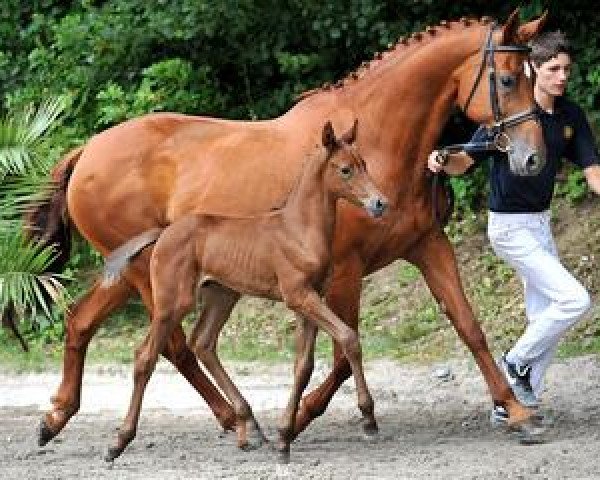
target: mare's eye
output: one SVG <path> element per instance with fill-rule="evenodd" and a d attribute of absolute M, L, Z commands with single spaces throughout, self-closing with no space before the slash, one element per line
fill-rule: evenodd
<path fill-rule="evenodd" d="M 345 165 L 339 169 L 340 174 L 342 178 L 346 179 L 346 180 L 351 178 L 353 174 L 353 170 L 352 166 L 348 165 Z"/>
<path fill-rule="evenodd" d="M 507 75 L 502 75 L 504 76 L 500 76 L 500 82 L 501 86 L 508 89 L 514 87 L 516 83 L 516 81 L 515 77 Z"/>

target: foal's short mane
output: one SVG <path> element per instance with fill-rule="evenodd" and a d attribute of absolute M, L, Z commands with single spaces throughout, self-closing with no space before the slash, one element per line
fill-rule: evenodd
<path fill-rule="evenodd" d="M 355 70 L 346 75 L 345 77 L 332 84 L 326 83 L 319 87 L 303 92 L 296 97 L 296 101 L 300 101 L 316 94 L 334 89 L 340 89 L 349 84 L 363 77 L 367 72 L 371 71 L 392 59 L 396 60 L 398 56 L 407 52 L 413 47 L 418 47 L 426 44 L 428 40 L 441 36 L 448 32 L 454 32 L 475 26 L 482 26 L 490 24 L 493 20 L 491 17 L 484 16 L 479 19 L 468 18 L 464 17 L 455 21 L 441 21 L 437 26 L 430 26 L 421 32 L 416 32 L 406 37 L 400 37 L 394 45 L 384 52 L 376 52 L 373 58 L 369 61 L 365 61 Z"/>

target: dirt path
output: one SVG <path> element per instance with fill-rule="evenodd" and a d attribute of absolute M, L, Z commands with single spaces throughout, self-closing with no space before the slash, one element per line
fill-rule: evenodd
<path fill-rule="evenodd" d="M 332 403 L 327 413 L 310 427 L 293 446 L 291 464 L 279 465 L 269 447 L 246 453 L 236 449 L 233 434 L 220 434 L 215 422 L 187 384 L 163 364 L 149 385 L 137 438 L 112 466 L 101 459 L 125 411 L 130 391 L 130 374 L 128 369 L 92 371 L 86 375 L 82 409 L 58 438 L 44 448 L 36 447 L 36 429 L 41 413 L 59 380 L 56 374 L 10 376 L 0 374 L 0 479 L 82 479 L 93 478 L 148 479 L 194 478 L 285 479 L 290 478 L 337 479 L 438 478 L 443 479 L 600 478 L 600 359 L 586 356 L 557 364 L 551 368 L 546 402 L 552 406 L 556 420 L 548 442 L 542 445 L 520 446 L 510 434 L 492 430 L 488 424 L 489 401 L 479 374 L 471 361 L 454 361 L 444 365 L 422 367 L 401 365 L 391 361 L 370 362 L 367 367 L 367 376 L 375 398 L 381 434 L 376 442 L 364 441 L 360 432 L 352 382 L 347 382 Z M 286 398 L 290 379 L 290 366 L 230 366 L 269 437 L 273 437 L 278 413 Z M 438 379 L 439 368 L 450 367 L 451 378 Z M 321 365 L 316 372 L 313 384 L 323 378 L 327 369 Z"/>

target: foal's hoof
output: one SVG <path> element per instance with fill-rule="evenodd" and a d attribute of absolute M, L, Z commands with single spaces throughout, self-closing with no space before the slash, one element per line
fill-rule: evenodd
<path fill-rule="evenodd" d="M 46 444 L 56 436 L 56 433 L 51 430 L 46 423 L 45 419 L 41 419 L 38 429 L 38 445 L 41 447 L 45 446 Z"/>
<path fill-rule="evenodd" d="M 261 447 L 265 444 L 268 444 L 269 442 L 265 435 L 263 434 L 262 430 L 256 421 L 249 421 L 248 426 L 246 430 L 246 435 L 238 437 L 238 447 L 245 451 L 249 451 L 257 449 Z"/>
<path fill-rule="evenodd" d="M 363 426 L 363 435 L 364 439 L 368 441 L 373 442 L 377 440 L 379 436 L 379 431 L 378 427 L 376 423 L 364 423 Z"/>
<path fill-rule="evenodd" d="M 239 448 L 244 451 L 250 451 L 258 449 L 264 445 L 262 444 L 268 444 L 268 440 L 260 434 L 253 433 L 247 436 L 245 440 L 238 443 Z"/>
<path fill-rule="evenodd" d="M 280 464 L 288 464 L 290 461 L 290 443 L 283 439 L 279 438 L 279 439 L 275 441 L 271 444 L 271 448 L 277 456 L 277 460 L 276 461 Z"/>
<path fill-rule="evenodd" d="M 278 450 L 278 454 L 277 459 L 278 463 L 281 464 L 286 465 L 290 463 L 290 451 L 289 447 L 286 449 L 282 450 Z"/>
<path fill-rule="evenodd" d="M 124 448 L 116 447 L 110 447 L 107 452 L 104 458 L 105 462 L 113 462 L 116 458 L 120 456 L 124 450 Z"/>

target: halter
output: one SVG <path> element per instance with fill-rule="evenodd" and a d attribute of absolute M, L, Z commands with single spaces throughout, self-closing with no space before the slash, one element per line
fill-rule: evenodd
<path fill-rule="evenodd" d="M 494 52 L 523 53 L 530 53 L 530 47 L 523 45 L 501 45 L 495 46 L 493 42 L 493 33 L 497 25 L 493 24 L 487 34 L 483 50 L 482 62 L 472 88 L 463 107 L 463 112 L 466 114 L 483 75 L 486 64 L 489 65 L 488 74 L 490 103 L 495 122 L 487 128 L 493 140 L 488 142 L 474 142 L 450 145 L 444 148 L 445 153 L 456 153 L 462 150 L 471 151 L 484 151 L 497 150 L 508 153 L 512 150 L 512 141 L 505 131 L 507 129 L 529 120 L 538 118 L 538 113 L 535 107 L 513 115 L 503 118 L 499 103 L 496 79 L 496 70 Z"/>

